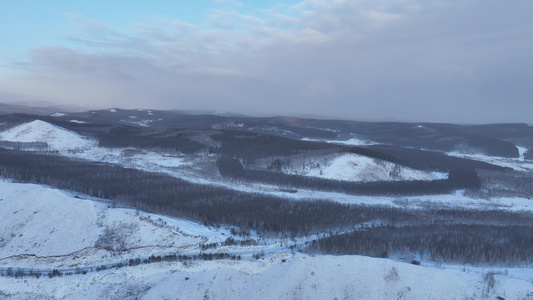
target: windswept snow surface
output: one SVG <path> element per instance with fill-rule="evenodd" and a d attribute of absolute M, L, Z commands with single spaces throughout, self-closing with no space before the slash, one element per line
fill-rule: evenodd
<path fill-rule="evenodd" d="M 15 142 L 46 142 L 51 150 L 59 151 L 74 150 L 80 150 L 91 149 L 97 145 L 97 141 L 91 140 L 76 133 L 40 120 L 36 120 L 31 122 L 22 124 L 0 133 L 0 140 Z"/>

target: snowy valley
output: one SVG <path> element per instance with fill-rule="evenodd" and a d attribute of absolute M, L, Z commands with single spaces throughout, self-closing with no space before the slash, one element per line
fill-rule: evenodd
<path fill-rule="evenodd" d="M 525 139 L 515 145 L 517 156 L 507 141 L 491 136 L 464 142 L 472 133 L 446 139 L 457 140 L 457 145 L 426 143 L 426 135 L 414 135 L 421 127 L 404 125 L 414 145 L 392 145 L 384 135 L 365 145 L 342 143 L 369 133 L 374 123 L 357 132 L 342 121 L 321 127 L 312 120 L 301 120 L 301 127 L 290 127 L 278 119 L 268 120 L 240 117 L 174 115 L 168 112 L 111 110 L 72 114 L 57 114 L 48 117 L 22 116 L 0 116 L 0 227 L 0 298 L 13 299 L 335 299 L 526 299 L 533 297 L 532 236 L 533 207 L 532 192 L 533 162 L 525 156 L 533 141 Z M 424 243 L 412 236 L 416 226 Z M 492 151 L 506 155 L 487 155 Z"/>

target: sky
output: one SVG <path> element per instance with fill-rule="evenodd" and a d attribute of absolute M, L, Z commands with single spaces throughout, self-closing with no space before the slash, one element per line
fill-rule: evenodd
<path fill-rule="evenodd" d="M 115 0 L 111 1 L 59 0 L 0 0 L 0 102 L 41 101 L 91 108 L 139 108 L 193 110 L 220 110 L 251 115 L 287 115 L 329 117 L 357 120 L 474 123 L 520 122 L 533 123 L 533 0 L 308 0 L 276 1 L 198 0 L 192 1 L 170 0 Z"/>

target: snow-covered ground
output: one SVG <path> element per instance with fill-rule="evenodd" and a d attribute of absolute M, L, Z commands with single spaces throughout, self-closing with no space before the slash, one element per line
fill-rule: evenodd
<path fill-rule="evenodd" d="M 523 161 L 524 159 L 525 161 L 524 155 L 527 151 L 528 149 L 524 147 L 517 146 L 517 148 L 519 151 L 519 159 Z"/>
<path fill-rule="evenodd" d="M 74 255 L 79 252 L 95 246 L 119 249 L 129 249 L 159 247 L 167 247 L 178 248 L 197 244 L 207 239 L 195 233 L 203 233 L 209 237 L 216 236 L 214 232 L 209 235 L 209 230 L 191 222 L 179 222 L 171 226 L 165 226 L 154 217 L 145 216 L 130 209 L 113 208 L 104 203 L 76 198 L 68 193 L 39 185 L 14 183 L 0 179 L 0 249 L 0 266 L 20 260 L 20 258 L 8 258 L 13 256 L 26 255 L 41 257 Z"/>
<path fill-rule="evenodd" d="M 486 162 L 495 165 L 510 168 L 517 171 L 528 172 L 533 172 L 533 161 L 527 160 L 524 159 L 525 148 L 519 148 L 520 152 L 520 158 L 509 158 L 488 156 L 480 154 L 467 154 L 455 152 L 446 153 L 449 155 L 462 158 Z"/>
<path fill-rule="evenodd" d="M 464 195 L 464 191 L 460 190 L 453 194 L 437 195 L 399 197 L 375 196 L 356 196 L 339 193 L 334 193 L 304 190 L 300 190 L 296 193 L 288 193 L 280 191 L 273 191 L 265 187 L 265 193 L 295 200 L 328 200 L 346 204 L 379 205 L 398 207 L 412 209 L 420 209 L 432 207 L 437 208 L 457 208 L 483 210 L 490 210 L 525 211 L 533 211 L 533 200 L 525 198 L 515 197 L 495 197 L 490 199 L 476 198 L 472 198 Z"/>
<path fill-rule="evenodd" d="M 506 299 L 528 299 L 533 288 L 531 277 L 517 278 L 503 274 L 490 274 L 490 270 L 471 268 L 464 270 L 430 268 L 387 260 L 357 256 L 311 256 L 300 254 L 281 253 L 258 261 L 225 261 L 165 262 L 65 277 L 16 279 L 7 277 L 0 277 L 0 296 L 5 299 L 183 299 L 378 299 L 495 299 L 499 297 Z M 490 278 L 494 279 L 492 285 Z"/>

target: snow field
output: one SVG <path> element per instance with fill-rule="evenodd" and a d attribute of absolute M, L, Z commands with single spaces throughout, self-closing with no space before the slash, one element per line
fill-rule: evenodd
<path fill-rule="evenodd" d="M 111 239 L 111 244 L 116 243 L 125 249 L 137 248 L 166 247 L 178 248 L 197 244 L 203 240 L 199 237 L 186 236 L 170 227 L 162 226 L 151 220 L 135 214 L 134 210 L 108 208 L 106 204 L 74 198 L 61 191 L 33 184 L 11 183 L 0 179 L 0 227 L 5 230 L 0 231 L 0 265 L 4 265 L 8 262 L 7 257 L 26 254 L 40 257 L 69 255 L 94 246 L 98 240 L 102 241 L 107 229 Z M 148 250 L 157 253 L 158 249 Z M 30 258 L 36 262 L 39 258 Z"/>
<path fill-rule="evenodd" d="M 490 270 L 470 269 L 467 273 L 459 270 L 429 268 L 382 259 L 354 256 L 311 256 L 300 254 L 282 254 L 265 260 L 253 261 L 200 261 L 183 264 L 179 262 L 142 265 L 104 272 L 49 279 L 48 278 L 19 280 L 0 276 L 0 292 L 17 297 L 36 298 L 51 297 L 65 299 L 132 299 L 137 297 L 142 299 L 292 299 L 494 299 L 499 296 L 509 299 L 527 299 L 527 294 L 533 289 L 533 285 L 528 279 L 520 279 L 498 274 L 494 275 L 495 282 L 494 287 L 490 288 L 484 277 Z"/>
<path fill-rule="evenodd" d="M 70 198 L 57 190 L 44 188 L 38 185 L 9 183 L 4 181 L 0 181 L 0 229 L 0 258 L 22 254 L 34 254 L 39 256 L 64 255 L 92 246 L 100 233 L 100 229 L 96 227 L 97 209 L 93 202 Z"/>

